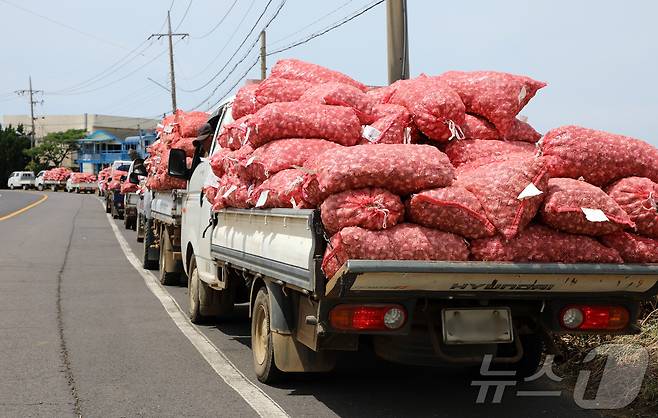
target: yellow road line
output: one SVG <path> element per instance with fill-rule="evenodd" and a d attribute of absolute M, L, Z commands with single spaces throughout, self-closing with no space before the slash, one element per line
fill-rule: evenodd
<path fill-rule="evenodd" d="M 22 208 L 8 214 L 2 217 L 0 217 L 0 221 L 3 221 L 18 215 L 40 204 L 46 200 L 47 200 L 48 196 L 44 194 L 39 200 L 28 205 Z"/>

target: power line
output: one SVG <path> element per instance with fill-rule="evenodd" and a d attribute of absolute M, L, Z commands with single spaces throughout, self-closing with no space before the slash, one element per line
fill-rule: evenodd
<path fill-rule="evenodd" d="M 212 83 L 224 70 L 240 51 L 242 47 L 247 41 L 249 37 L 253 32 L 256 28 L 256 27 L 267 11 L 273 0 L 268 0 L 268 1 L 264 9 L 248 33 L 232 55 L 229 59 L 227 59 L 223 67 L 205 83 L 198 87 L 193 89 L 181 89 L 182 91 L 189 92 L 195 92 L 203 89 Z M 283 0 L 276 13 L 278 13 L 286 2 Z"/>
<path fill-rule="evenodd" d="M 241 19 L 236 27 L 232 32 L 229 38 L 223 46 L 215 56 L 201 71 L 190 77 L 184 78 L 186 80 L 191 80 L 196 78 L 202 74 L 215 63 L 215 62 L 222 54 L 224 50 L 228 47 L 240 28 L 244 22 L 255 4 L 255 0 L 251 0 L 249 7 L 243 15 Z"/>
<path fill-rule="evenodd" d="M 258 63 L 261 57 L 258 57 L 237 80 L 232 86 L 227 89 L 225 94 L 223 95 L 211 105 L 208 106 L 208 110 L 212 109 L 229 95 L 230 93 L 247 75 Z M 194 110 L 200 107 L 203 103 L 194 108 L 192 109 Z"/>
<path fill-rule="evenodd" d="M 354 1 L 355 0 L 348 0 L 348 1 L 310 23 L 295 31 L 289 34 L 270 43 L 270 45 L 275 45 L 282 42 L 284 40 L 288 39 L 321 21 L 327 17 L 333 14 L 342 9 Z"/>
<path fill-rule="evenodd" d="M 102 38 L 94 34 L 80 30 L 65 23 L 60 22 L 47 16 L 41 14 L 26 8 L 20 5 L 15 4 L 7 0 L 0 0 L 2 2 L 17 9 L 21 10 L 25 12 L 33 15 L 74 32 L 79 34 L 96 40 L 115 47 L 123 49 L 129 49 L 124 46 L 113 41 Z"/>
<path fill-rule="evenodd" d="M 192 4 L 192 1 L 194 0 L 189 0 L 187 7 L 181 19 L 177 25 L 174 30 L 178 30 L 187 16 Z"/>
<path fill-rule="evenodd" d="M 380 4 L 386 0 L 379 0 L 372 3 L 361 10 L 325 28 L 318 32 L 312 34 L 304 38 L 289 45 L 267 53 L 267 57 L 268 56 L 283 52 L 301 45 L 306 43 L 335 29 L 345 24 L 358 17 Z"/>
<path fill-rule="evenodd" d="M 192 37 L 192 39 L 201 39 L 205 38 L 214 32 L 224 21 L 230 13 L 231 11 L 237 3 L 237 0 L 234 0 L 233 2 L 222 18 L 221 18 L 217 24 L 206 33 L 198 37 Z M 253 6 L 253 1 L 252 4 Z"/>

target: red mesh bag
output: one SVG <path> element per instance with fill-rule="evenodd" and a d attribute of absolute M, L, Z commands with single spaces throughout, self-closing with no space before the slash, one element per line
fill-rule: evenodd
<path fill-rule="evenodd" d="M 273 103 L 264 107 L 251 117 L 247 124 L 249 132 L 248 139 L 254 148 L 261 146 L 273 140 L 285 138 L 320 138 L 348 146 L 356 144 L 361 136 L 361 125 L 357 116 L 353 109 L 346 107 L 296 102 L 284 103 Z"/>
<path fill-rule="evenodd" d="M 44 180 L 55 181 L 64 181 L 68 179 L 72 172 L 69 168 L 63 167 L 59 167 L 46 171 L 44 174 Z"/>
<path fill-rule="evenodd" d="M 644 237 L 623 231 L 619 231 L 611 234 L 600 237 L 601 242 L 608 247 L 617 251 L 626 263 L 658 263 L 658 241 L 651 238 Z"/>
<path fill-rule="evenodd" d="M 462 137 L 458 128 L 464 123 L 465 113 L 465 107 L 458 94 L 446 84 L 436 78 L 426 77 L 419 77 L 411 80 L 401 80 L 393 84 L 395 91 L 389 98 L 388 103 L 401 105 L 407 108 L 412 115 L 415 126 L 430 139 L 444 142 L 454 138 Z"/>
<path fill-rule="evenodd" d="M 474 115 L 466 114 L 464 125 L 462 127 L 465 139 L 496 140 L 501 140 L 503 138 L 493 124 L 492 124 L 484 118 Z M 542 136 L 528 123 L 515 118 L 509 132 L 504 139 L 511 141 L 522 141 L 536 143 Z"/>
<path fill-rule="evenodd" d="M 540 89 L 546 86 L 546 83 L 534 80 L 528 77 L 493 71 L 476 71 L 472 72 L 450 71 L 437 77 L 449 85 L 459 94 L 468 112 L 482 116 L 494 125 L 503 137 L 507 137 L 516 122 L 516 116 L 536 93 Z"/>
<path fill-rule="evenodd" d="M 658 183 L 658 150 L 646 142 L 628 137 L 576 126 L 565 126 L 548 131 L 541 142 L 543 154 L 558 157 L 561 161 L 552 168 L 552 177 L 561 177 L 578 178 L 582 176 L 588 183 L 598 186 L 604 186 L 618 179 L 633 176 L 646 177 Z"/>
<path fill-rule="evenodd" d="M 483 158 L 490 160 L 495 157 L 501 155 L 518 154 L 522 156 L 530 158 L 535 154 L 537 150 L 534 144 L 524 142 L 516 141 L 482 140 L 454 140 L 447 145 L 445 152 L 454 166 L 458 167 L 464 164 L 476 161 Z"/>
<path fill-rule="evenodd" d="M 96 177 L 94 174 L 90 173 L 71 173 L 70 177 L 73 184 L 81 183 L 91 183 L 96 181 Z"/>
<path fill-rule="evenodd" d="M 171 148 L 175 148 L 184 150 L 187 157 L 194 157 L 195 147 L 193 141 L 196 141 L 196 137 L 177 137 L 171 144 Z"/>
<path fill-rule="evenodd" d="M 185 112 L 181 110 L 176 110 L 175 123 L 177 126 L 176 132 L 182 137 L 197 137 L 198 131 L 207 121 L 209 116 L 206 112 L 193 111 L 191 112 Z"/>
<path fill-rule="evenodd" d="M 384 188 L 395 194 L 403 196 L 426 189 L 451 185 L 454 177 L 454 170 L 446 155 L 433 146 L 425 145 L 383 144 L 377 146 L 361 145 L 327 151 L 308 161 L 305 165 L 307 169 L 315 172 L 304 185 L 304 194 L 307 201 L 319 204 L 326 196 L 347 190 L 374 187 Z"/>
<path fill-rule="evenodd" d="M 335 82 L 319 84 L 305 91 L 303 95 L 299 98 L 300 101 L 314 103 L 349 107 L 355 110 L 362 125 L 374 122 L 373 107 L 378 104 L 377 101 L 356 87 L 347 84 Z"/>
<path fill-rule="evenodd" d="M 411 142 L 411 115 L 405 107 L 393 104 L 382 104 L 373 106 L 373 114 L 376 119 L 370 126 L 375 130 L 365 131 L 364 134 L 368 138 L 362 138 L 359 144 L 399 144 Z"/>
<path fill-rule="evenodd" d="M 548 161 L 542 157 L 528 158 L 519 156 L 482 165 L 467 171 L 460 172 L 456 184 L 465 188 L 475 195 L 482 206 L 488 219 L 502 235 L 508 238 L 512 238 L 530 222 L 537 212 L 543 200 L 544 195 L 542 191 L 546 190 L 548 181 Z"/>
<path fill-rule="evenodd" d="M 656 200 L 658 197 L 658 185 L 648 178 L 634 177 L 629 177 L 618 181 L 609 187 L 607 191 L 609 196 L 629 215 L 631 221 L 635 223 L 637 233 L 654 238 L 658 238 L 658 203 Z"/>
<path fill-rule="evenodd" d="M 323 67 L 319 65 L 310 63 L 295 59 L 283 59 L 278 61 L 272 69 L 270 77 L 278 77 L 288 79 L 305 81 L 317 84 L 331 82 L 340 82 L 354 86 L 365 92 L 367 88 L 365 85 L 340 72 Z"/>
<path fill-rule="evenodd" d="M 228 174 L 221 177 L 218 182 L 219 184 L 213 206 L 214 211 L 224 208 L 247 208 L 251 207 L 250 199 L 253 189 L 253 185 L 233 175 Z"/>
<path fill-rule="evenodd" d="M 365 93 L 369 96 L 374 99 L 377 103 L 382 104 L 388 103 L 388 101 L 395 90 L 395 87 L 391 85 L 391 86 L 376 87 L 370 89 Z"/>
<path fill-rule="evenodd" d="M 305 173 L 297 169 L 285 169 L 275 174 L 271 177 L 255 188 L 249 202 L 253 206 L 260 208 L 293 208 L 300 209 L 314 207 L 304 200 L 302 193 L 302 188 L 305 178 Z"/>
<path fill-rule="evenodd" d="M 139 185 L 131 183 L 127 181 L 123 181 L 125 182 L 121 183 L 120 190 L 121 194 L 132 193 L 137 192 L 139 189 Z"/>
<path fill-rule="evenodd" d="M 557 262 L 570 263 L 622 263 L 622 259 L 617 251 L 606 247 L 591 237 L 579 235 L 573 235 L 558 231 L 539 225 L 531 225 L 518 234 L 515 238 L 507 239 L 498 235 L 493 237 L 479 239 L 471 241 L 471 253 L 474 260 L 487 261 L 497 261 L 547 263 Z"/>
<path fill-rule="evenodd" d="M 411 222 L 453 233 L 469 238 L 481 238 L 495 235 L 496 229 L 484 214 L 484 210 L 475 196 L 463 187 L 454 186 L 444 188 L 428 190 L 413 195 L 407 202 L 407 217 Z"/>
<path fill-rule="evenodd" d="M 125 171 L 121 170 L 115 170 L 112 174 L 109 183 L 108 181 L 107 189 L 110 190 L 115 190 L 120 191 L 122 182 L 121 179 L 122 176 L 126 176 L 129 174 Z"/>
<path fill-rule="evenodd" d="M 269 77 L 260 83 L 255 93 L 256 100 L 258 105 L 258 109 L 270 103 L 283 102 L 291 102 L 299 100 L 303 96 L 306 91 L 316 85 L 309 82 L 298 80 L 291 80 L 283 78 Z"/>
<path fill-rule="evenodd" d="M 569 233 L 589 235 L 602 235 L 611 233 L 627 227 L 634 227 L 633 223 L 629 217 L 617 203 L 601 189 L 586 182 L 567 178 L 554 178 L 549 180 L 543 205 L 540 212 L 543 222 L 556 229 Z"/>
<path fill-rule="evenodd" d="M 210 165 L 213 172 L 217 177 L 221 177 L 227 174 L 234 175 L 246 180 L 249 178 L 244 166 L 245 161 L 247 161 L 254 150 L 249 144 L 248 144 L 237 150 L 232 150 L 228 148 L 224 148 L 220 149 L 214 153 L 210 160 Z"/>
<path fill-rule="evenodd" d="M 404 206 L 398 196 L 379 188 L 365 188 L 367 189 L 350 190 L 332 195 L 325 199 L 321 206 L 321 217 L 326 230 L 331 235 L 348 226 L 357 226 L 368 229 L 376 230 L 389 228 L 397 224 L 402 220 L 404 213 Z"/>
<path fill-rule="evenodd" d="M 232 150 L 240 149 L 245 143 L 246 145 L 251 130 L 249 127 L 249 123 L 253 115 L 247 115 L 241 118 L 223 126 L 218 136 L 217 141 L 222 148 L 228 148 Z"/>
<path fill-rule="evenodd" d="M 341 148 L 342 146 L 333 142 L 320 139 L 300 138 L 290 138 L 270 142 L 256 149 L 250 156 L 240 160 L 240 164 L 247 174 L 248 178 L 259 181 L 263 181 L 272 175 L 282 170 L 302 166 L 310 158 L 320 154 L 327 150 Z"/>
<path fill-rule="evenodd" d="M 322 268 L 327 278 L 331 279 L 344 263 L 350 259 L 389 260 L 424 260 L 467 261 L 469 254 L 467 246 L 463 238 L 453 234 L 412 224 L 403 223 L 384 230 L 374 231 L 357 227 L 348 227 L 335 234 L 331 239 L 324 256 Z"/>
<path fill-rule="evenodd" d="M 247 115 L 255 113 L 261 106 L 257 103 L 255 95 L 259 85 L 256 83 L 245 85 L 238 90 L 232 105 L 232 116 L 235 121 Z"/>

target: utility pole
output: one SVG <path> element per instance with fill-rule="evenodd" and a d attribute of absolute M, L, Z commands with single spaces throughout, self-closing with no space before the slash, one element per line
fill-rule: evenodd
<path fill-rule="evenodd" d="M 407 7 L 406 0 L 386 0 L 387 30 L 388 76 L 389 84 L 401 79 L 409 79 L 409 74 L 408 32 L 407 27 Z"/>
<path fill-rule="evenodd" d="M 173 37 L 180 37 L 183 39 L 190 35 L 187 33 L 172 33 L 170 15 L 170 11 L 168 11 L 167 15 L 168 33 L 161 33 L 151 34 L 148 39 L 155 37 L 159 39 L 163 37 L 168 37 L 169 51 L 170 77 L 171 88 L 172 110 L 175 114 L 177 108 L 176 97 L 175 78 L 174 65 L 173 42 Z"/>
<path fill-rule="evenodd" d="M 34 94 L 40 93 L 43 94 L 43 90 L 33 90 L 31 80 L 31 76 L 29 76 L 29 89 L 24 89 L 15 91 L 15 93 L 19 95 L 23 95 L 27 94 L 29 98 L 30 107 L 31 125 L 31 147 L 35 147 L 35 136 L 36 132 L 35 121 L 36 119 L 34 115 L 34 105 L 40 102 L 34 100 Z"/>
<path fill-rule="evenodd" d="M 264 80 L 266 77 L 266 73 L 267 69 L 266 64 L 266 34 L 264 30 L 260 32 L 260 56 L 261 76 L 261 80 Z"/>

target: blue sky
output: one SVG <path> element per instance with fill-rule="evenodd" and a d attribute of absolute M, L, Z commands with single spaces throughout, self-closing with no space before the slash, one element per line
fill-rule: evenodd
<path fill-rule="evenodd" d="M 569 123 L 640 137 L 658 146 L 658 88 L 654 79 L 658 74 L 658 2 L 648 1 L 461 1 L 453 2 L 408 0 L 411 76 L 422 73 L 436 74 L 453 69 L 469 70 L 488 69 L 524 74 L 549 83 L 522 112 L 540 132 Z M 169 94 L 146 77 L 168 85 L 168 65 L 165 40 L 143 43 L 131 61 L 74 91 L 71 87 L 102 72 L 143 42 L 151 33 L 160 32 L 171 0 L 114 0 L 108 2 L 73 0 L 0 0 L 0 32 L 3 40 L 0 58 L 0 114 L 27 113 L 27 99 L 11 95 L 14 90 L 26 88 L 28 74 L 32 75 L 35 88 L 45 90 L 44 104 L 37 106 L 38 114 L 102 113 L 130 116 L 153 116 L 171 108 Z M 178 32 L 190 32 L 192 38 L 178 42 L 175 47 L 179 107 L 186 109 L 202 103 L 228 71 L 196 92 L 185 92 L 202 86 L 226 63 L 262 12 L 269 0 L 239 0 L 219 27 L 204 39 L 198 39 L 218 23 L 234 0 L 193 0 Z M 367 84 L 381 85 L 387 81 L 386 62 L 385 8 L 384 3 L 332 32 L 269 59 L 268 68 L 278 58 L 293 57 L 322 64 L 342 71 Z M 318 1 L 288 0 L 268 30 L 268 50 L 286 45 L 331 24 L 368 4 L 373 0 L 334 0 Z M 255 59 L 257 47 L 210 99 L 210 103 L 221 97 Z M 177 27 L 189 4 L 189 0 L 173 0 L 172 23 Z M 7 4 L 14 3 L 75 29 L 66 28 Z M 271 16 L 281 0 L 273 0 L 263 20 Z M 258 65 L 248 75 L 249 79 L 259 77 Z M 257 31 L 253 32 L 242 51 L 257 38 Z M 333 13 L 316 23 L 312 22 L 336 9 Z M 244 54 L 239 52 L 228 68 Z"/>

